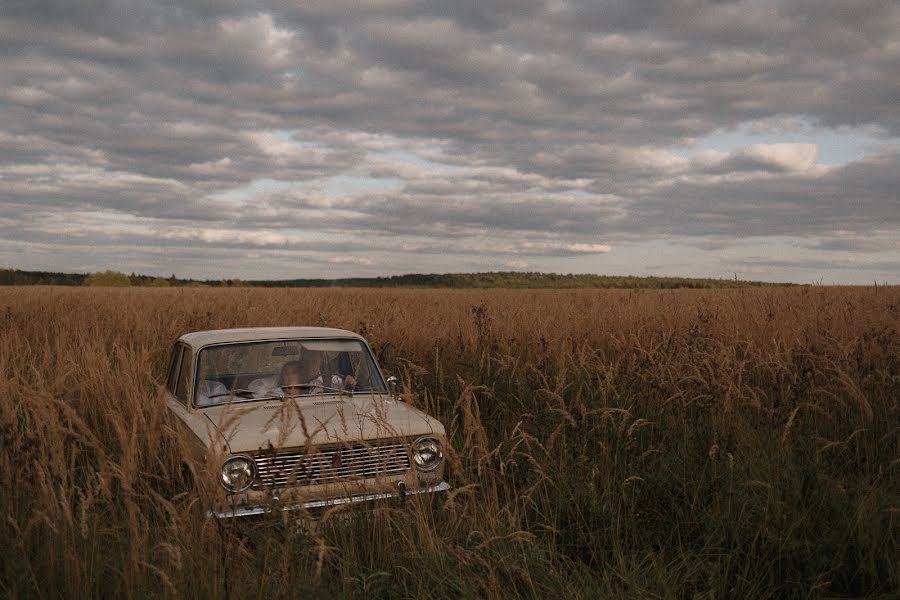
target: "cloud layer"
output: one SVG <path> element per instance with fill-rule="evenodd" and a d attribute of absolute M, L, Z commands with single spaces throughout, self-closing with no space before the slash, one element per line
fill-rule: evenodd
<path fill-rule="evenodd" d="M 440 2 L 406 0 L 227 2 L 12 1 L 0 8 L 0 263 L 26 268 L 69 270 L 119 269 L 188 276 L 299 277 L 519 268 L 550 270 L 729 276 L 736 271 L 769 279 L 900 282 L 900 181 L 900 79 L 900 9 L 895 2 L 652 1 L 636 3 L 542 1 Z M 842 164 L 824 164 L 808 132 L 866 135 L 871 147 Z M 726 131 L 750 131 L 730 147 L 716 147 L 707 141 Z"/>

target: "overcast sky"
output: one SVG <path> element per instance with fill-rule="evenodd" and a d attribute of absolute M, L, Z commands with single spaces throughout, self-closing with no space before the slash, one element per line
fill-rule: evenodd
<path fill-rule="evenodd" d="M 106 270 L 206 278 L 272 278 L 370 276 L 418 272 L 509 270 L 741 278 L 808 283 L 900 283 L 900 4 L 894 0 L 715 1 L 665 0 L 568 2 L 563 0 L 287 0 L 260 2 L 237 0 L 4 0 L 0 5 L 0 267 L 75 272 Z"/>

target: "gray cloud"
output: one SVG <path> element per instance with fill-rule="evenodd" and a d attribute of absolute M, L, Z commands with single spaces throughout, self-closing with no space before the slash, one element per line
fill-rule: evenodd
<path fill-rule="evenodd" d="M 806 248 L 830 253 L 884 255 L 900 231 L 897 147 L 887 144 L 846 165 L 823 167 L 816 145 L 783 132 L 779 143 L 749 142 L 716 151 L 692 149 L 698 139 L 720 130 L 791 118 L 823 128 L 861 127 L 888 142 L 900 135 L 900 85 L 895 74 L 900 55 L 900 7 L 887 0 L 856 5 L 824 1 L 644 2 L 416 2 L 404 0 L 342 1 L 115 2 L 99 0 L 78 3 L 16 0 L 0 7 L 0 233 L 6 241 L 30 238 L 51 248 L 61 232 L 48 215 L 70 214 L 70 227 L 56 247 L 64 270 L 67 245 L 127 237 L 181 255 L 189 251 L 306 252 L 312 263 L 381 272 L 370 251 L 398 265 L 404 252 L 443 257 L 428 264 L 502 265 L 555 256 L 557 270 L 568 271 L 566 257 L 605 254 L 619 247 L 688 236 L 696 249 L 774 236 L 803 237 Z M 875 247 L 858 242 L 876 229 L 881 242 Z M 10 251 L 0 259 L 26 268 Z"/>
<path fill-rule="evenodd" d="M 658 234 L 731 235 L 736 237 L 778 235 L 815 236 L 836 230 L 846 230 L 862 235 L 871 230 L 887 228 L 900 231 L 900 213 L 897 202 L 895 173 L 900 171 L 900 154 L 893 154 L 827 170 L 817 169 L 773 173 L 764 167 L 761 176 L 749 176 L 736 172 L 720 175 L 690 175 L 677 177 L 630 205 L 627 227 L 637 233 L 653 230 Z M 743 162 L 739 151 L 737 161 Z"/>

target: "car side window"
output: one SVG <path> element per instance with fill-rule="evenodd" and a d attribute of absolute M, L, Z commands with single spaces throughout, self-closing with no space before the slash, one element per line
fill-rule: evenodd
<path fill-rule="evenodd" d="M 178 381 L 176 391 L 176 397 L 183 402 L 187 403 L 189 399 L 189 393 L 191 385 L 191 370 L 190 366 L 191 352 L 184 348 L 182 355 L 181 365 L 179 371 Z"/>
<path fill-rule="evenodd" d="M 173 347 L 166 382 L 166 388 L 170 393 L 175 394 L 175 389 L 178 376 L 181 359 L 181 354 L 183 349 L 182 345 L 178 344 Z"/>

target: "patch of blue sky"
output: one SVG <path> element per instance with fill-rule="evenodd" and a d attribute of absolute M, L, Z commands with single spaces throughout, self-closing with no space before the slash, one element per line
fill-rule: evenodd
<path fill-rule="evenodd" d="M 340 175 L 324 180 L 323 192 L 327 195 L 335 197 L 352 196 L 377 193 L 386 193 L 400 190 L 402 183 L 400 179 L 394 177 L 376 178 L 368 176 L 346 175 Z"/>
<path fill-rule="evenodd" d="M 302 67 L 296 66 L 292 68 L 285 70 L 281 73 L 281 78 L 284 80 L 292 80 L 309 79 L 309 73 Z"/>
<path fill-rule="evenodd" d="M 285 142 L 295 145 L 298 149 L 328 149 L 320 143 L 305 141 L 298 135 L 298 130 L 280 129 L 267 130 L 269 134 L 278 141 Z"/>
<path fill-rule="evenodd" d="M 581 199 L 601 201 L 615 202 L 620 200 L 615 195 L 603 193 L 599 193 L 588 189 L 574 188 L 576 189 L 568 189 L 563 192 L 564 196 Z"/>
<path fill-rule="evenodd" d="M 260 178 L 252 181 L 248 184 L 217 194 L 216 198 L 234 203 L 241 204 L 259 196 L 265 196 L 286 191 L 295 186 L 292 182 L 267 178 Z"/>
<path fill-rule="evenodd" d="M 720 129 L 691 145 L 678 147 L 672 150 L 681 156 L 689 156 L 701 150 L 714 150 L 726 153 L 732 152 L 740 147 L 757 144 L 798 143 L 815 144 L 818 151 L 817 163 L 829 166 L 839 166 L 860 160 L 872 154 L 877 154 L 879 145 L 900 143 L 900 138 L 892 138 L 882 135 L 876 129 L 863 127 L 849 127 L 829 128 L 815 125 L 808 118 L 781 119 L 746 123 L 734 128 Z"/>
<path fill-rule="evenodd" d="M 414 153 L 404 150 L 386 150 L 370 154 L 371 159 L 385 162 L 416 166 L 428 169 L 446 169 L 452 166 L 447 164 L 438 162 Z M 428 152 L 433 152 L 436 154 L 441 151 L 437 148 L 425 150 Z"/>
<path fill-rule="evenodd" d="M 741 240 L 710 238 L 706 241 L 688 238 L 677 238 L 614 243 L 610 253 L 565 257 L 522 257 L 537 268 L 557 272 L 578 272 L 614 275 L 669 276 L 753 280 L 777 282 L 841 284 L 866 285 L 876 280 L 893 284 L 900 282 L 900 278 L 884 265 L 894 260 L 889 252 L 876 253 L 869 256 L 854 256 L 844 252 L 819 250 L 810 246 L 814 239 L 779 236 L 768 236 Z"/>
<path fill-rule="evenodd" d="M 238 205 L 249 202 L 256 198 L 268 196 L 289 191 L 299 192 L 319 190 L 326 195 L 335 198 L 376 193 L 388 193 L 401 190 L 402 183 L 399 179 L 392 177 L 377 178 L 368 176 L 340 175 L 323 180 L 319 179 L 303 182 L 278 180 L 266 178 L 257 179 L 245 185 L 217 194 L 215 198 Z"/>

